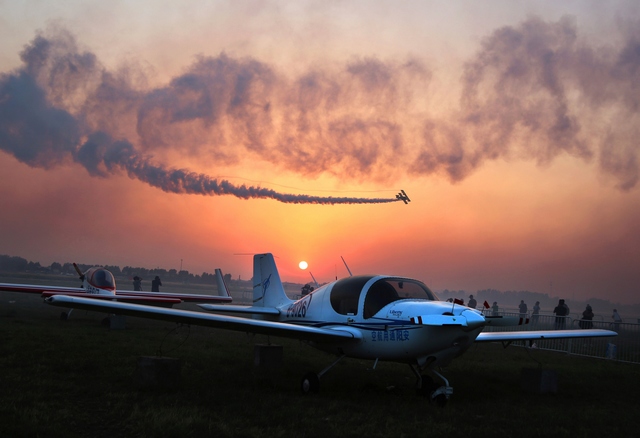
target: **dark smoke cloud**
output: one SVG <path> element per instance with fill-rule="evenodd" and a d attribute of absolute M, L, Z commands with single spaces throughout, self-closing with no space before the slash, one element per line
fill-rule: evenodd
<path fill-rule="evenodd" d="M 235 185 L 194 172 L 163 166 L 162 157 L 177 152 L 212 167 L 248 160 L 266 161 L 277 168 L 312 178 L 328 173 L 344 180 L 392 181 L 407 173 L 418 176 L 439 174 L 454 182 L 463 180 L 488 160 L 533 160 L 544 166 L 562 154 L 597 163 L 603 173 L 613 178 L 620 189 L 629 190 L 637 186 L 640 94 L 640 34 L 632 24 L 622 29 L 618 43 L 600 47 L 581 39 L 575 22 L 567 18 L 550 23 L 534 17 L 520 24 L 495 30 L 484 39 L 476 55 L 464 64 L 459 108 L 444 116 L 429 101 L 432 72 L 416 58 L 400 64 L 371 58 L 355 59 L 344 66 L 311 68 L 299 77 L 287 77 L 269 64 L 250 58 L 234 58 L 223 53 L 216 57 L 202 56 L 165 86 L 149 88 L 134 67 L 108 72 L 92 53 L 79 49 L 74 38 L 65 30 L 53 29 L 37 36 L 22 52 L 23 67 L 0 76 L 0 148 L 28 165 L 48 168 L 67 162 L 80 163 L 92 176 L 103 177 L 122 172 L 163 190 L 180 193 L 230 194 L 244 198 L 263 197 L 289 202 L 343 203 L 354 202 L 391 202 L 397 199 L 328 198 L 281 194 L 272 190 Z"/>
<path fill-rule="evenodd" d="M 446 124 L 431 120 L 425 122 L 422 149 L 412 171 L 419 174 L 445 171 L 453 182 L 463 179 L 486 160 L 517 157 L 536 160 L 540 164 L 547 164 L 562 153 L 586 160 L 596 158 L 603 172 L 614 177 L 620 190 L 628 190 L 636 186 L 638 181 L 638 140 L 640 132 L 638 121 L 640 97 L 640 36 L 628 32 L 617 46 L 594 47 L 579 39 L 575 22 L 567 17 L 551 23 L 532 17 L 519 26 L 499 28 L 483 41 L 481 49 L 474 58 L 466 63 L 462 79 L 463 90 L 459 112 Z"/>
<path fill-rule="evenodd" d="M 238 185 L 184 169 L 175 169 L 154 163 L 142 152 L 165 147 L 187 147 L 182 134 L 167 137 L 162 128 L 194 121 L 213 132 L 223 118 L 245 136 L 242 144 L 246 149 L 263 153 L 263 126 L 269 122 L 269 100 L 263 97 L 273 85 L 276 77 L 267 66 L 256 61 L 235 61 L 224 55 L 213 59 L 200 59 L 189 72 L 173 80 L 168 87 L 144 92 L 134 90 L 124 77 L 119 77 L 104 70 L 92 54 L 78 52 L 74 39 L 65 31 L 56 31 L 52 37 L 39 36 L 22 52 L 23 68 L 0 77 L 0 147 L 30 166 L 49 168 L 71 160 L 80 164 L 93 176 L 104 177 L 121 172 L 168 192 L 210 195 L 232 195 L 242 198 L 270 198 L 286 203 L 341 204 L 364 204 L 398 202 L 396 198 L 323 197 L 280 193 L 266 188 Z M 127 132 L 138 139 L 140 152 L 127 138 Z M 127 119 L 137 121 L 135 126 L 127 126 Z M 113 132 L 124 139 L 114 139 Z"/>

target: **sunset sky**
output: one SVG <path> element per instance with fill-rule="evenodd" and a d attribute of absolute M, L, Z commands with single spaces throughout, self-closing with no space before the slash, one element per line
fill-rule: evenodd
<path fill-rule="evenodd" d="M 185 269 L 197 274 L 219 267 L 236 278 L 250 279 L 254 252 L 274 252 L 284 281 L 308 282 L 310 274 L 297 268 L 302 259 L 320 282 L 348 275 L 339 256 L 343 256 L 354 273 L 388 273 L 419 278 L 435 290 L 527 290 L 575 299 L 601 298 L 638 304 L 640 287 L 640 4 L 636 1 L 223 1 L 146 1 L 28 0 L 0 2 L 0 254 L 20 256 L 47 265 L 54 261 Z M 408 206 L 394 199 L 403 188 L 412 200 Z"/>

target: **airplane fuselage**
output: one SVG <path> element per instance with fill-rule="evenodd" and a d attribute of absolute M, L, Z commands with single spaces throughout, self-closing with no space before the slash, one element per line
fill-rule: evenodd
<path fill-rule="evenodd" d="M 353 333 L 359 342 L 308 342 L 311 346 L 327 352 L 363 359 L 384 360 L 417 364 L 421 366 L 428 362 L 447 363 L 467 350 L 484 327 L 484 318 L 480 312 L 463 306 L 439 301 L 426 301 L 429 297 L 426 286 L 414 280 L 381 276 L 363 277 L 360 283 L 362 292 L 353 290 L 341 295 L 339 282 L 328 284 L 295 301 L 283 304 L 278 307 L 280 314 L 268 319 L 292 324 L 333 329 Z M 408 290 L 409 283 L 413 286 L 412 293 L 424 288 L 425 292 L 422 298 L 415 297 L 399 298 L 397 284 Z M 390 294 L 380 299 L 371 298 L 370 293 L 380 295 Z M 421 324 L 423 319 L 432 323 L 428 325 Z M 392 292 L 390 285 L 396 285 L 396 290 Z"/>

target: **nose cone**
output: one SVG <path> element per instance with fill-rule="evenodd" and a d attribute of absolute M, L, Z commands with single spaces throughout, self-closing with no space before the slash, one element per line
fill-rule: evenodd
<path fill-rule="evenodd" d="M 469 309 L 463 311 L 461 315 L 465 317 L 467 322 L 467 327 L 474 329 L 486 326 L 486 321 L 483 315 L 478 312 L 474 310 Z"/>

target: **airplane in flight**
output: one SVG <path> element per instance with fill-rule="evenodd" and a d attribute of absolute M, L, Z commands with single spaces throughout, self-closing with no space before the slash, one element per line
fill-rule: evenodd
<path fill-rule="evenodd" d="M 109 270 L 101 267 L 92 267 L 83 273 L 75 262 L 73 265 L 79 275 L 82 284 L 80 288 L 43 285 L 18 284 L 10 283 L 0 283 L 0 291 L 31 293 L 39 293 L 45 298 L 58 295 L 81 297 L 97 300 L 112 300 L 124 302 L 168 307 L 182 302 L 203 303 L 227 303 L 232 301 L 220 269 L 215 270 L 218 295 L 170 293 L 117 290 L 115 278 Z M 61 313 L 61 319 L 67 319 L 72 311 Z"/>
<path fill-rule="evenodd" d="M 408 196 L 403 189 L 396 195 L 396 199 L 398 200 L 402 200 L 405 204 L 407 204 L 411 201 Z"/>
<path fill-rule="evenodd" d="M 489 323 L 482 312 L 462 305 L 441 301 L 422 281 L 402 277 L 382 275 L 360 275 L 347 277 L 322 286 L 297 300 L 292 300 L 286 295 L 272 254 L 254 254 L 253 301 L 252 306 L 199 304 L 201 308 L 215 313 L 182 310 L 58 295 L 45 298 L 48 304 L 197 325 L 299 339 L 318 349 L 335 354 L 339 358 L 319 372 L 308 372 L 302 377 L 301 388 L 304 393 L 319 391 L 321 377 L 344 357 L 374 360 L 374 370 L 379 360 L 407 363 L 415 375 L 418 393 L 423 394 L 439 405 L 444 405 L 454 391 L 449 382 L 437 369 L 463 353 L 476 342 L 496 342 L 529 341 L 547 339 L 578 338 L 616 336 L 614 331 L 593 329 L 503 332 L 482 332 Z M 226 315 L 230 312 L 244 316 Z M 491 325 L 500 325 L 495 319 Z"/>

